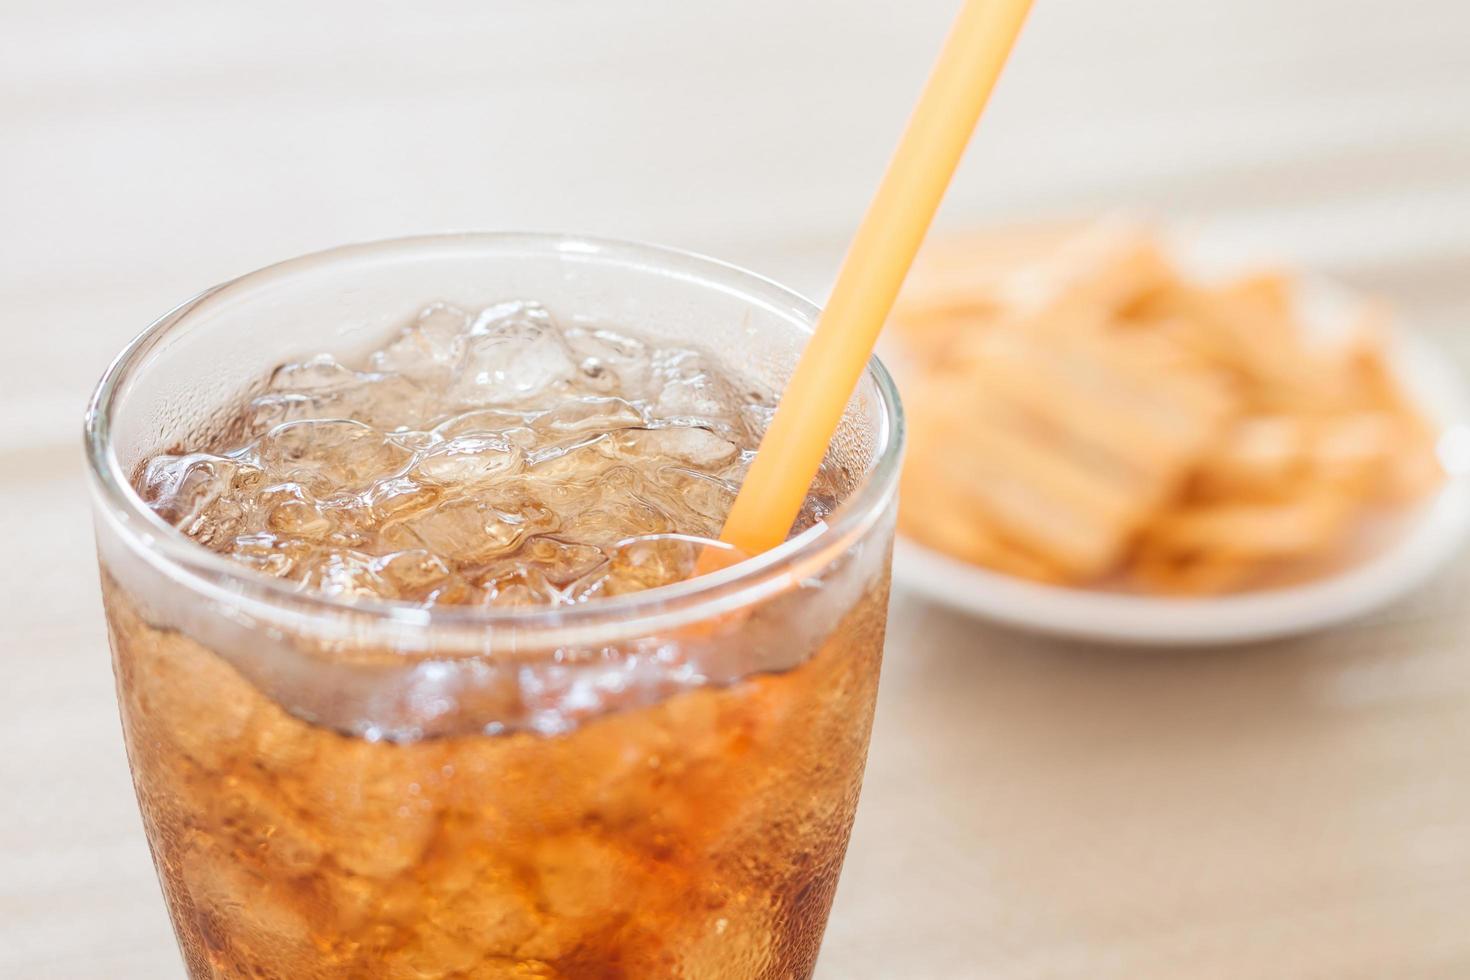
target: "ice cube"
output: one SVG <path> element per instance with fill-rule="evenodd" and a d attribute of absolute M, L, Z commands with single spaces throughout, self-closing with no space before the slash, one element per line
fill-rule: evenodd
<path fill-rule="evenodd" d="M 579 354 L 586 356 L 596 356 L 609 363 L 624 365 L 642 363 L 648 360 L 649 346 L 645 341 L 611 329 L 579 325 L 568 328 L 565 332 L 569 342 Z"/>
<path fill-rule="evenodd" d="M 482 593 L 486 604 L 497 606 L 518 606 L 551 605 L 565 600 L 565 596 L 536 568 L 524 567 L 482 578 L 475 583 Z"/>
<path fill-rule="evenodd" d="M 294 538 L 284 538 L 267 531 L 238 535 L 231 544 L 229 553 L 232 558 L 262 573 L 276 577 L 289 577 L 303 561 L 307 560 L 315 549 L 314 543 Z"/>
<path fill-rule="evenodd" d="M 598 391 L 617 391 L 626 396 L 640 397 L 647 388 L 649 371 L 649 348 L 645 342 L 609 329 L 584 326 L 572 326 L 565 331 L 566 338 L 576 360 L 580 374 L 579 382 L 586 387 Z"/>
<path fill-rule="evenodd" d="M 437 556 L 423 549 L 412 549 L 385 556 L 377 560 L 377 570 L 380 576 L 391 585 L 396 595 L 403 598 L 420 599 L 442 587 L 450 574 L 449 566 Z"/>
<path fill-rule="evenodd" d="M 409 378 L 393 374 L 355 374 L 353 382 L 331 387 L 318 387 L 295 390 L 271 390 L 253 398 L 247 411 L 247 428 L 254 433 L 261 433 L 287 422 L 310 420 L 351 420 L 389 431 L 397 429 L 415 429 L 436 415 L 434 400 Z"/>
<path fill-rule="evenodd" d="M 534 419 L 531 426 L 536 433 L 544 433 L 556 438 L 573 435 L 609 432 L 644 425 L 646 420 L 637 406 L 620 397 L 584 397 L 569 399 Z"/>
<path fill-rule="evenodd" d="M 598 548 L 588 545 L 565 541 L 549 536 L 538 536 L 529 540 L 517 556 L 517 560 L 540 571 L 553 585 L 563 586 L 582 576 L 604 561 L 603 552 Z"/>
<path fill-rule="evenodd" d="M 411 460 L 412 454 L 369 425 L 341 419 L 293 421 L 276 426 L 260 440 L 256 456 L 273 479 L 300 483 L 319 498 L 362 490 L 378 480 L 392 476 Z"/>
<path fill-rule="evenodd" d="M 650 493 L 641 475 L 627 465 L 614 465 L 603 470 L 575 513 L 563 513 L 561 538 L 607 549 L 626 537 L 672 531 L 675 526 L 668 511 Z"/>
<path fill-rule="evenodd" d="M 416 599 L 424 606 L 443 605 L 461 605 L 474 603 L 480 600 L 480 592 L 459 576 L 452 574 L 444 579 L 435 587 L 429 590 Z"/>
<path fill-rule="evenodd" d="M 271 507 L 266 516 L 266 524 L 270 531 L 280 535 L 316 540 L 324 539 L 336 527 L 334 522 L 314 501 L 300 500 L 284 500 Z"/>
<path fill-rule="evenodd" d="M 774 417 L 777 406 L 772 402 L 757 394 L 753 393 L 747 396 L 747 403 L 741 408 L 747 430 L 757 438 L 765 433 Z"/>
<path fill-rule="evenodd" d="M 413 513 L 426 509 L 443 497 L 440 488 L 421 484 L 406 475 L 378 481 L 351 503 L 362 506 L 361 522 L 366 526 L 377 528 L 390 521 L 407 517 Z"/>
<path fill-rule="evenodd" d="M 251 762 L 272 773 L 299 772 L 311 764 L 316 755 L 318 743 L 315 730 L 302 727 L 300 721 L 272 705 L 269 709 L 258 712 L 253 720 L 254 750 Z"/>
<path fill-rule="evenodd" d="M 803 530 L 825 520 L 832 514 L 836 505 L 833 498 L 819 493 L 811 493 L 804 501 L 794 525 L 797 530 Z"/>
<path fill-rule="evenodd" d="M 532 534 L 555 530 L 557 519 L 551 511 L 532 500 L 496 500 L 479 497 L 459 497 L 438 504 L 396 526 L 409 533 L 426 549 L 449 562 L 469 562 L 486 561 L 510 553 Z"/>
<path fill-rule="evenodd" d="M 530 304 L 501 304 L 486 310 L 477 319 L 466 342 L 466 350 L 449 393 L 450 400 L 464 407 L 514 404 L 571 379 L 577 371 L 570 349 L 544 309 Z"/>
<path fill-rule="evenodd" d="M 676 459 L 704 468 L 715 468 L 731 461 L 739 454 L 736 444 L 706 429 L 692 426 L 671 426 L 657 429 L 635 430 L 620 434 L 620 444 L 640 456 Z"/>
<path fill-rule="evenodd" d="M 566 479 L 575 480 L 581 477 L 592 477 L 612 457 L 616 450 L 607 433 L 595 433 L 588 435 L 575 436 L 560 442 L 547 443 L 543 441 L 526 455 L 528 463 L 537 470 L 537 475 L 546 480 Z"/>
<path fill-rule="evenodd" d="M 609 557 L 610 575 L 609 590 L 611 594 L 656 587 L 689 577 L 692 573 L 703 543 L 699 539 L 677 534 L 657 534 L 627 539 L 615 547 Z"/>
<path fill-rule="evenodd" d="M 449 304 L 437 303 L 429 306 L 389 344 L 371 356 L 370 362 L 376 370 L 396 373 L 423 384 L 439 387 L 445 384 L 463 355 L 470 324 L 469 314 Z"/>
<path fill-rule="evenodd" d="M 492 853 L 485 861 L 462 861 L 455 868 L 446 869 L 440 882 L 444 889 L 442 900 L 431 904 L 424 912 L 429 921 L 442 928 L 472 941 L 482 950 L 513 950 L 536 934 L 539 916 L 525 875 L 517 873 L 520 861 Z M 530 980 L 536 975 L 530 972 L 526 977 Z M 506 973 L 514 975 L 513 965 Z"/>
<path fill-rule="evenodd" d="M 422 745 L 407 748 L 419 758 L 417 763 L 383 756 L 383 745 L 360 740 L 344 740 L 345 744 L 333 747 L 332 765 L 320 764 L 290 787 L 302 796 L 301 807 L 321 818 L 320 836 L 329 855 L 345 870 L 372 879 L 391 879 L 416 864 L 429 846 L 438 824 L 434 802 L 415 788 L 414 771 L 434 771 L 440 766 L 428 764 L 437 747 Z"/>
<path fill-rule="evenodd" d="M 209 910 L 229 923 L 228 931 L 211 929 L 208 934 L 217 942 L 224 943 L 246 961 L 293 961 L 303 964 L 310 964 L 316 951 L 311 941 L 309 920 L 297 909 L 297 900 L 286 883 L 263 876 L 232 852 L 221 847 L 202 844 L 210 838 L 195 834 L 196 844 L 186 858 L 177 862 L 188 894 L 195 907 Z"/>
<path fill-rule="evenodd" d="M 701 550 L 705 543 L 704 539 L 678 534 L 649 534 L 621 541 L 609 550 L 607 561 L 579 579 L 566 591 L 577 601 L 641 591 L 680 581 L 692 575 Z"/>
<path fill-rule="evenodd" d="M 432 430 L 396 429 L 385 434 L 390 441 L 411 453 L 418 454 L 428 451 L 443 440 Z"/>
<path fill-rule="evenodd" d="M 480 937 L 456 935 L 431 924 L 420 924 L 414 931 L 412 940 L 383 957 L 374 964 L 373 975 L 385 980 L 424 980 L 437 977 L 468 977 L 487 974 L 482 972 L 487 950 Z M 521 971 L 517 969 L 510 973 L 496 973 L 502 976 L 513 976 Z"/>
<path fill-rule="evenodd" d="M 157 456 L 144 469 L 142 492 L 144 499 L 161 517 L 204 545 L 214 547 L 224 546 L 243 530 L 250 506 L 264 478 L 261 468 L 238 459 L 204 453 L 195 453 L 179 456 Z"/>
<path fill-rule="evenodd" d="M 462 435 L 501 434 L 525 428 L 542 413 L 536 410 L 522 411 L 494 408 L 481 408 L 460 412 L 440 421 L 432 432 L 436 437 L 446 440 Z"/>
<path fill-rule="evenodd" d="M 656 418 L 672 422 L 731 431 L 740 426 L 742 401 L 729 381 L 710 365 L 707 357 L 698 351 L 687 349 L 660 350 L 653 358 L 654 382 L 658 392 L 651 412 Z"/>
<path fill-rule="evenodd" d="M 618 847 L 614 840 L 604 838 L 590 830 L 538 840 L 528 858 L 535 875 L 541 904 L 551 916 L 570 922 L 582 917 L 616 914 L 625 900 L 628 888 L 641 883 L 646 874 L 635 859 Z"/>
<path fill-rule="evenodd" d="M 410 472 L 413 478 L 424 483 L 442 486 L 473 486 L 493 482 L 514 473 L 522 463 L 522 455 L 519 449 L 502 436 L 493 434 L 458 436 L 436 445 L 419 459 Z"/>
<path fill-rule="evenodd" d="M 269 388 L 274 391 L 311 392 L 329 391 L 353 385 L 360 381 L 358 374 L 329 355 L 321 354 L 302 362 L 288 363 L 276 368 L 269 381 Z"/>
<path fill-rule="evenodd" d="M 296 576 L 310 588 L 323 594 L 348 598 L 396 598 L 396 592 L 391 583 L 380 574 L 373 556 L 347 549 L 322 549 L 297 565 Z"/>
<path fill-rule="evenodd" d="M 550 602 L 654 587 L 688 575 L 695 546 L 657 541 L 671 532 L 716 535 L 755 447 L 754 434 L 768 422 L 771 400 L 696 348 L 671 347 L 581 323 L 563 332 L 540 306 L 519 302 L 493 306 L 472 317 L 443 303 L 428 308 L 362 364 L 320 356 L 281 367 L 228 431 L 256 441 L 225 456 L 161 457 L 140 480 L 140 488 L 161 513 L 206 544 L 231 551 L 251 567 L 336 595 L 388 597 L 427 604 Z M 820 520 L 831 505 L 820 493 L 803 512 L 803 523 Z"/>
<path fill-rule="evenodd" d="M 395 374 L 359 374 L 362 383 L 342 390 L 338 401 L 334 406 L 340 417 L 362 422 L 386 432 L 417 430 L 432 424 L 444 413 L 439 405 L 439 398 L 407 377 Z"/>
<path fill-rule="evenodd" d="M 213 699 L 209 692 L 235 690 L 240 683 L 239 677 L 224 659 L 211 656 L 201 658 L 197 644 L 181 634 L 160 632 L 157 636 L 156 661 L 152 667 L 173 681 L 155 683 L 146 688 L 145 711 L 164 740 L 206 772 L 225 769 L 232 765 L 243 748 L 242 737 L 248 728 L 253 707 L 249 700 L 238 698 Z"/>
<path fill-rule="evenodd" d="M 248 779 L 230 778 L 216 795 L 208 798 L 211 805 L 208 817 L 213 823 L 229 830 L 235 846 L 264 860 L 293 876 L 308 873 L 319 863 L 323 853 L 321 844 L 280 796 L 267 785 L 263 787 Z"/>
<path fill-rule="evenodd" d="M 686 467 L 665 464 L 657 470 L 657 484 L 670 491 L 679 504 L 681 513 L 685 515 L 698 515 L 713 523 L 715 531 L 722 524 L 734 501 L 739 486 L 732 482 L 715 475 Z M 703 525 L 692 530 L 705 531 L 709 525 Z"/>

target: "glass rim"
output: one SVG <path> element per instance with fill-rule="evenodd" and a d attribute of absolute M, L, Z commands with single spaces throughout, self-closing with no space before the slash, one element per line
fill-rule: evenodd
<path fill-rule="evenodd" d="M 509 254 L 564 255 L 582 260 L 682 271 L 722 283 L 738 295 L 796 316 L 809 334 L 821 309 L 813 301 L 765 276 L 695 252 L 649 243 L 573 234 L 525 232 L 455 232 L 384 239 L 333 247 L 277 262 L 210 287 L 157 318 L 123 348 L 106 369 L 87 405 L 83 431 L 89 478 L 94 498 L 129 547 L 160 571 L 192 589 L 228 603 L 260 602 L 274 609 L 368 617 L 407 627 L 493 627 L 535 630 L 585 627 L 607 620 L 628 621 L 673 615 L 694 620 L 751 605 L 799 584 L 827 566 L 874 527 L 896 494 L 904 435 L 904 419 L 894 379 L 874 354 L 863 373 L 878 394 L 880 423 L 867 473 L 828 518 L 767 552 L 706 575 L 639 592 L 564 605 L 513 607 L 427 606 L 403 600 L 341 597 L 306 590 L 208 550 L 154 513 L 135 490 L 112 445 L 112 418 L 128 384 L 156 348 L 193 325 L 190 315 L 212 299 L 321 264 L 422 255 L 436 250 L 499 249 Z"/>

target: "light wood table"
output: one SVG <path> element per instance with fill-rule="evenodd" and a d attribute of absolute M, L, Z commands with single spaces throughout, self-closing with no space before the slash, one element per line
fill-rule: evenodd
<path fill-rule="evenodd" d="M 0 651 L 0 977 L 25 980 L 168 980 L 182 976 L 127 777 L 99 606 L 77 432 L 86 390 L 127 337 L 196 289 L 276 259 L 344 241 L 455 227 L 559 227 L 666 241 L 713 252 L 819 293 L 866 199 L 954 4 L 760 0 L 740 4 L 517 2 L 191 4 L 15 1 L 0 15 Z M 1036 640 L 975 623 L 901 593 L 896 596 L 867 783 L 820 970 L 825 980 L 1467 978 L 1470 968 L 1470 563 L 1464 560 L 1415 596 L 1368 621 L 1300 640 L 1224 650 L 1130 653 Z M 1204 219 L 1219 233 L 1385 292 L 1470 367 L 1470 62 L 1464 56 L 1470 9 L 1460 0 L 1344 7 L 1338 0 L 1242 0 L 1229 4 L 1056 0 L 1039 6 L 945 213 L 953 221 L 1053 214 L 1128 202 Z"/>

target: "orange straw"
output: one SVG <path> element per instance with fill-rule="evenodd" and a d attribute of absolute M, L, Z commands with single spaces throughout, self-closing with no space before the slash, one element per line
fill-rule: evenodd
<path fill-rule="evenodd" d="M 1032 0 L 965 0 L 884 177 L 845 258 L 829 300 L 790 381 L 721 533 L 722 540 L 753 556 L 785 541 L 918 249 L 1029 10 Z M 718 569 L 724 552 L 706 548 L 701 571 Z"/>

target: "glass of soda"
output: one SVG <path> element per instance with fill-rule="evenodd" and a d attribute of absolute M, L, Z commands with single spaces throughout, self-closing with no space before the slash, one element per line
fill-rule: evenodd
<path fill-rule="evenodd" d="M 189 975 L 194 978 L 805 977 L 812 973 L 858 801 L 881 658 L 902 421 L 892 381 L 875 360 L 854 395 L 800 520 L 783 546 L 697 578 L 692 571 L 717 531 L 817 310 L 779 285 L 715 261 L 657 247 L 562 236 L 461 234 L 352 246 L 278 264 L 209 290 L 152 324 L 110 367 L 92 400 L 85 428 L 103 589 L 125 741 L 147 836 Z"/>

